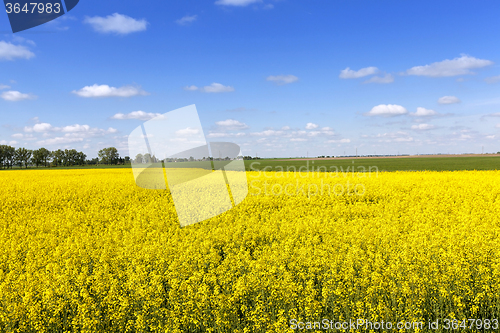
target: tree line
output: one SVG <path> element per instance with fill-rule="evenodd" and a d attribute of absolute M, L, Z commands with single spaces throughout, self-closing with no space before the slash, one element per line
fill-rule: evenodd
<path fill-rule="evenodd" d="M 87 159 L 87 155 L 74 149 L 69 150 L 67 149 L 64 150 L 60 149 L 51 151 L 43 147 L 35 150 L 31 150 L 21 147 L 17 149 L 11 146 L 5 145 L 0 145 L 0 169 L 12 168 L 14 166 L 24 167 L 33 166 L 39 167 L 78 166 L 103 164 L 114 165 L 131 163 L 128 156 L 122 158 L 115 147 L 105 148 L 99 151 L 97 158 Z"/>
<path fill-rule="evenodd" d="M 222 158 L 204 157 L 200 159 L 197 159 L 192 156 L 188 158 L 171 158 L 159 159 L 154 155 L 152 156 L 148 153 L 144 154 L 137 154 L 135 158 L 129 161 L 135 164 L 139 164 L 146 163 L 144 164 L 152 163 L 156 163 L 163 162 L 167 163 L 174 162 L 193 162 L 198 161 L 196 162 L 203 161 L 228 161 L 232 159 L 229 157 Z M 252 159 L 251 157 L 248 159 Z M 242 158 L 245 159 L 246 157 Z"/>

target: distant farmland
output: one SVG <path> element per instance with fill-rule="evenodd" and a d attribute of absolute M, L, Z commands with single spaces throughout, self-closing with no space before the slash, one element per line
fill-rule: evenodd
<path fill-rule="evenodd" d="M 354 172 L 362 172 L 364 167 L 368 172 L 369 167 L 377 167 L 379 172 L 402 171 L 448 171 L 471 170 L 500 170 L 500 154 L 498 155 L 449 155 L 411 156 L 374 157 L 322 158 L 310 158 L 268 159 L 244 160 L 246 171 L 259 171 L 265 169 L 268 171 L 286 171 L 288 167 L 291 171 L 299 171 L 300 167 L 305 173 L 307 166 L 309 171 L 335 171 L 337 166 L 338 172 L 345 172 L 349 166 L 350 173 L 354 164 Z M 130 164 L 124 165 L 103 165 L 60 167 L 49 168 L 52 169 L 79 169 L 122 168 L 131 168 Z M 201 164 L 198 162 L 179 162 L 177 163 L 167 163 L 165 167 L 178 168 L 197 168 Z M 42 167 L 36 168 L 31 166 L 32 170 L 45 170 L 48 168 Z M 215 165 L 221 162 L 214 161 Z M 13 170 L 19 170 L 15 166 Z"/>
<path fill-rule="evenodd" d="M 362 172 L 364 167 L 368 172 L 369 167 L 377 167 L 380 172 L 389 171 L 447 171 L 470 170 L 496 170 L 500 169 L 500 155 L 479 155 L 475 156 L 421 157 L 363 158 L 365 157 L 353 158 L 309 159 L 272 159 L 250 160 L 245 161 L 245 165 L 248 171 L 253 170 L 253 171 L 266 169 L 268 171 L 280 171 L 281 169 L 293 171 L 294 166 L 298 172 L 301 167 L 305 172 L 307 167 L 309 171 L 329 171 L 336 171 L 335 167 L 337 167 L 339 172 L 347 170 L 347 166 L 351 172 L 354 165 L 354 172 Z"/>

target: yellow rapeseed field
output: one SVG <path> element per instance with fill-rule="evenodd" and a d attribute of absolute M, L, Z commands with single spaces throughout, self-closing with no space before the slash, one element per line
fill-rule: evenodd
<path fill-rule="evenodd" d="M 342 174 L 248 173 L 249 195 L 241 204 L 217 217 L 183 228 L 179 224 L 171 197 L 167 190 L 147 190 L 136 187 L 131 169 L 100 169 L 96 170 L 41 170 L 0 172 L 0 332 L 295 332 L 291 323 L 312 323 L 327 319 L 335 322 L 359 318 L 375 321 L 429 322 L 437 319 L 500 318 L 500 171 L 427 172 L 396 172 L 365 175 Z"/>

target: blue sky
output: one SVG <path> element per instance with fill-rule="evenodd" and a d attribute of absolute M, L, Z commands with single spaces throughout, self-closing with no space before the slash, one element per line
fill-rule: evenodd
<path fill-rule="evenodd" d="M 276 157 L 355 154 L 356 148 L 360 154 L 473 153 L 500 151 L 500 47 L 498 43 L 500 4 L 496 1 L 356 1 L 228 0 L 206 1 L 104 1 L 82 0 L 70 13 L 44 25 L 16 34 L 11 33 L 6 13 L 0 19 L 0 143 L 36 149 L 43 146 L 49 149 L 74 148 L 94 157 L 101 148 L 115 145 L 123 156 L 128 154 L 127 137 L 134 128 L 154 116 L 192 104 L 196 105 L 208 141 L 230 141 L 241 145 L 243 154 Z"/>

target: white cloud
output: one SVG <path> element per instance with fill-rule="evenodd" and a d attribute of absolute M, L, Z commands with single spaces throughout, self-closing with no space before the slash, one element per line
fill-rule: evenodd
<path fill-rule="evenodd" d="M 30 141 L 32 140 L 36 140 L 36 138 L 32 135 L 34 134 L 30 134 L 16 133 L 17 134 L 12 134 L 12 137 L 15 139 L 22 139 L 26 141 L 26 140 Z"/>
<path fill-rule="evenodd" d="M 194 15 L 190 16 L 186 15 L 180 19 L 175 21 L 177 24 L 185 26 L 186 25 L 188 25 L 197 20 L 197 15 Z"/>
<path fill-rule="evenodd" d="M 391 74 L 386 74 L 386 75 L 382 77 L 376 76 L 373 77 L 368 80 L 364 81 L 363 83 L 367 84 L 368 83 L 373 83 L 386 84 L 394 82 L 394 76 Z"/>
<path fill-rule="evenodd" d="M 383 142 L 387 143 L 396 142 L 412 142 L 415 140 L 411 137 L 410 137 L 408 133 L 403 131 L 399 131 L 395 132 L 392 132 L 380 134 L 378 134 L 375 136 L 371 136 L 365 135 L 361 137 L 374 139 L 381 143 Z"/>
<path fill-rule="evenodd" d="M 426 109 L 422 107 L 417 107 L 417 111 L 414 113 L 410 113 L 411 116 L 423 117 L 439 115 L 438 114 L 436 111 L 428 109 Z"/>
<path fill-rule="evenodd" d="M 209 93 L 216 93 L 231 92 L 235 90 L 233 87 L 229 86 L 225 86 L 219 83 L 213 83 L 209 86 L 205 86 L 200 88 L 194 85 L 184 87 L 183 89 L 189 91 L 199 91 Z"/>
<path fill-rule="evenodd" d="M 216 122 L 217 125 L 229 129 L 244 129 L 248 128 L 248 125 L 237 120 L 231 119 L 226 119 L 228 120 L 220 121 Z"/>
<path fill-rule="evenodd" d="M 140 20 L 137 20 L 128 16 L 116 13 L 103 17 L 96 16 L 94 17 L 86 17 L 83 22 L 91 25 L 94 30 L 98 32 L 105 33 L 114 33 L 123 35 L 135 32 L 143 31 L 147 29 L 148 22 L 144 19 Z"/>
<path fill-rule="evenodd" d="M 117 129 L 110 127 L 106 130 L 105 129 L 93 128 L 87 125 L 82 125 L 76 124 L 74 125 L 67 126 L 60 128 L 54 128 L 54 131 L 58 131 L 66 133 L 64 137 L 83 138 L 87 138 L 106 135 L 107 134 L 112 134 L 117 132 Z"/>
<path fill-rule="evenodd" d="M 24 129 L 25 132 L 35 132 L 39 133 L 46 132 L 50 131 L 54 129 L 52 125 L 48 123 L 38 123 L 31 127 L 26 126 Z"/>
<path fill-rule="evenodd" d="M 320 129 L 322 130 L 307 132 L 308 137 L 309 136 L 315 136 L 324 135 L 331 136 L 336 134 L 331 130 L 328 130 Z"/>
<path fill-rule="evenodd" d="M 134 111 L 127 114 L 119 113 L 118 113 L 112 116 L 111 119 L 121 120 L 132 119 L 145 120 L 143 121 L 150 120 L 153 118 L 161 116 L 161 114 L 157 113 L 147 113 L 143 111 Z"/>
<path fill-rule="evenodd" d="M 28 141 L 37 140 L 37 139 L 33 134 L 29 134 L 17 133 L 15 134 L 13 134 L 12 137 L 18 139 L 23 139 L 24 141 Z"/>
<path fill-rule="evenodd" d="M 282 85 L 289 84 L 295 82 L 299 80 L 298 77 L 297 77 L 293 75 L 279 75 L 275 76 L 269 76 L 267 77 L 267 81 L 271 81 L 277 83 L 275 84 Z"/>
<path fill-rule="evenodd" d="M 253 132 L 249 134 L 253 136 L 266 137 L 279 137 L 288 138 L 289 141 L 307 141 L 307 138 L 310 137 L 331 136 L 335 135 L 332 128 L 328 127 L 324 127 L 320 129 L 318 125 L 313 123 L 307 123 L 306 128 L 309 130 L 305 130 L 289 131 L 292 129 L 288 126 L 285 126 L 280 129 L 281 130 L 267 129 L 260 132 Z M 263 138 L 258 140 L 267 140 Z"/>
<path fill-rule="evenodd" d="M 428 124 L 420 124 L 416 125 L 413 125 L 411 128 L 414 130 L 429 130 L 434 128 L 435 126 Z"/>
<path fill-rule="evenodd" d="M 36 43 L 33 41 L 20 36 L 14 35 L 12 38 L 13 41 L 19 43 L 25 43 L 29 44 L 33 46 L 36 46 Z"/>
<path fill-rule="evenodd" d="M 290 140 L 290 141 L 295 142 L 303 142 L 308 140 L 304 138 L 293 138 L 291 139 Z"/>
<path fill-rule="evenodd" d="M 0 144 L 3 145 L 9 145 L 13 146 L 17 144 L 18 142 L 13 140 L 13 141 L 0 140 Z"/>
<path fill-rule="evenodd" d="M 341 71 L 339 78 L 344 79 L 354 79 L 359 78 L 378 73 L 379 71 L 377 67 L 369 67 L 363 68 L 357 71 L 351 70 L 348 66 L 346 69 L 342 70 Z"/>
<path fill-rule="evenodd" d="M 97 128 L 92 128 L 88 125 L 82 125 L 78 124 L 70 125 L 62 127 L 55 127 L 48 123 L 38 123 L 32 126 L 28 126 L 24 127 L 24 132 L 29 133 L 43 133 L 42 137 L 50 138 L 51 134 L 50 133 L 56 132 L 60 132 L 65 133 L 64 137 L 68 140 L 72 138 L 88 138 L 92 137 L 101 136 L 108 134 L 116 133 L 117 129 L 110 127 L 106 130 Z M 25 135 L 24 138 L 29 137 L 29 135 Z M 63 140 L 61 139 L 53 138 L 51 139 Z"/>
<path fill-rule="evenodd" d="M 71 28 L 67 25 L 63 25 L 70 23 L 67 21 L 78 21 L 78 19 L 74 16 L 67 14 L 65 15 L 60 17 L 56 20 L 53 20 L 46 23 L 51 26 L 51 30 L 54 29 L 61 31 L 66 31 L 70 29 Z"/>
<path fill-rule="evenodd" d="M 249 5 L 253 3 L 258 3 L 263 2 L 260 0 L 218 0 L 214 3 L 217 5 L 232 6 L 238 6 L 243 7 Z"/>
<path fill-rule="evenodd" d="M 246 134 L 242 132 L 237 133 L 233 133 L 215 132 L 210 132 L 207 137 L 212 138 L 229 137 L 236 137 L 245 136 Z"/>
<path fill-rule="evenodd" d="M 138 87 L 130 86 L 124 86 L 119 88 L 113 87 L 106 85 L 99 85 L 95 84 L 92 86 L 87 86 L 77 91 L 71 92 L 81 97 L 89 98 L 112 97 L 129 97 L 141 95 L 150 95 Z"/>
<path fill-rule="evenodd" d="M 338 140 L 331 140 L 325 141 L 328 143 L 349 143 L 352 141 L 349 139 L 340 139 Z"/>
<path fill-rule="evenodd" d="M 192 135 L 196 135 L 200 133 L 200 130 L 195 128 L 193 128 L 187 127 L 189 128 L 179 130 L 175 132 L 177 135 L 188 136 Z"/>
<path fill-rule="evenodd" d="M 0 41 L 0 60 L 13 60 L 17 58 L 25 59 L 29 59 L 35 56 L 36 55 L 27 48 L 27 47 L 20 45 L 15 45 L 11 43 L 3 41 Z"/>
<path fill-rule="evenodd" d="M 497 128 L 500 128 L 500 122 L 498 125 L 497 123 L 495 127 Z"/>
<path fill-rule="evenodd" d="M 395 138 L 394 141 L 397 142 L 412 142 L 415 140 L 411 137 L 406 137 L 408 138 Z"/>
<path fill-rule="evenodd" d="M 8 89 L 12 88 L 10 86 L 6 85 L 0 84 L 0 90 Z"/>
<path fill-rule="evenodd" d="M 208 134 L 207 137 L 212 138 L 216 138 L 225 137 L 229 136 L 230 133 L 213 132 L 212 132 Z"/>
<path fill-rule="evenodd" d="M 18 91 L 7 91 L 0 94 L 0 98 L 1 98 L 8 101 L 19 101 L 23 100 L 34 99 L 38 97 L 34 95 L 22 93 Z"/>
<path fill-rule="evenodd" d="M 403 115 L 408 113 L 408 112 L 403 106 L 397 105 L 392 105 L 390 104 L 386 105 L 382 104 L 372 108 L 369 112 L 364 114 L 364 115 L 369 116 L 378 116 L 389 117 Z"/>
<path fill-rule="evenodd" d="M 284 132 L 283 131 L 269 130 L 264 130 L 266 131 L 259 132 L 255 132 L 251 133 L 251 135 L 256 136 L 280 136 L 284 134 Z"/>
<path fill-rule="evenodd" d="M 335 131 L 334 133 L 333 128 L 328 127 L 325 127 L 321 128 L 321 130 L 322 134 L 331 135 L 335 135 Z"/>
<path fill-rule="evenodd" d="M 488 84 L 492 84 L 495 83 L 500 82 L 500 75 L 496 76 L 485 78 L 485 82 L 490 83 Z"/>
<path fill-rule="evenodd" d="M 90 126 L 88 125 L 84 125 L 74 124 L 76 125 L 71 125 L 63 127 L 61 130 L 63 132 L 85 132 L 90 130 Z"/>
<path fill-rule="evenodd" d="M 499 117 L 500 117 L 500 112 L 496 113 L 489 114 L 486 116 Z"/>
<path fill-rule="evenodd" d="M 444 96 L 438 99 L 438 101 L 439 104 L 451 104 L 460 103 L 461 101 L 461 100 L 454 96 Z"/>
<path fill-rule="evenodd" d="M 309 130 L 315 129 L 319 127 L 317 124 L 311 123 L 307 123 L 305 128 Z"/>
<path fill-rule="evenodd" d="M 413 67 L 405 72 L 409 75 L 412 75 L 434 77 L 445 77 L 462 75 L 475 74 L 470 69 L 482 68 L 493 64 L 493 62 L 489 60 L 479 59 L 465 55 L 460 56 L 462 57 L 450 60 L 448 59 L 440 62 L 436 62 L 429 65 Z"/>
<path fill-rule="evenodd" d="M 37 141 L 37 144 L 42 145 L 49 145 L 64 144 L 78 142 L 82 142 L 83 138 L 60 137 L 54 137 L 56 138 L 53 138 Z"/>
<path fill-rule="evenodd" d="M 213 83 L 209 86 L 206 86 L 198 89 L 200 90 L 200 91 L 208 93 L 216 93 L 231 92 L 235 90 L 233 87 L 229 86 L 225 86 L 219 83 Z"/>

